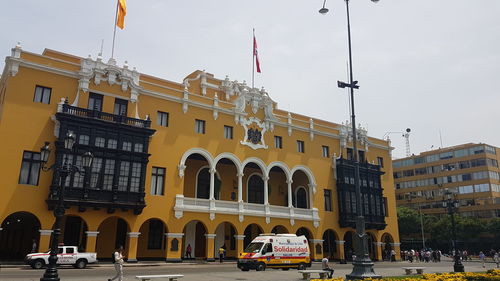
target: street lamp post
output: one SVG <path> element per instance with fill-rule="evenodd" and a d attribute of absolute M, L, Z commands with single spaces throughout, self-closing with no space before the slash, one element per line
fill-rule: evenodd
<path fill-rule="evenodd" d="M 76 172 L 82 173 L 79 168 L 71 163 L 70 162 L 66 154 L 64 154 L 62 163 L 59 165 L 55 164 L 49 167 L 45 166 L 49 158 L 50 152 L 49 142 L 45 142 L 44 146 L 41 149 L 41 154 L 42 170 L 45 171 L 53 170 L 59 175 L 59 183 L 57 192 L 58 198 L 57 204 L 54 209 L 54 213 L 55 221 L 53 229 L 53 235 L 50 250 L 50 255 L 48 259 L 49 263 L 43 276 L 39 281 L 60 281 L 57 270 L 57 259 L 59 238 L 61 231 L 60 227 L 62 218 L 65 214 L 64 199 L 64 193 L 67 177 Z M 75 140 L 75 134 L 69 130 L 64 140 L 64 148 L 71 153 Z M 87 152 L 82 155 L 82 165 L 84 169 L 90 168 L 92 162 L 93 156 L 91 152 Z"/>
<path fill-rule="evenodd" d="M 422 249 L 426 250 L 425 239 L 424 230 L 423 217 L 421 209 L 421 205 L 418 203 L 417 202 L 419 212 L 420 220 L 421 229 L 422 241 Z M 418 197 L 412 194 L 408 194 L 409 197 L 408 200 L 410 203 L 413 198 L 418 198 Z"/>
<path fill-rule="evenodd" d="M 464 266 L 461 261 L 461 258 L 458 249 L 457 245 L 456 230 L 456 225 L 455 221 L 454 214 L 458 209 L 459 201 L 454 199 L 453 193 L 446 189 L 442 203 L 447 212 L 450 216 L 452 225 L 452 249 L 454 253 L 454 272 L 464 272 Z"/>
<path fill-rule="evenodd" d="M 365 230 L 365 220 L 363 215 L 361 202 L 362 200 L 360 186 L 360 177 L 357 144 L 357 139 L 355 115 L 354 104 L 354 89 L 359 89 L 358 82 L 353 79 L 352 56 L 351 40 L 350 21 L 349 4 L 350 0 L 345 0 L 346 5 L 347 19 L 348 41 L 349 65 L 349 75 L 350 83 L 346 83 L 341 81 L 337 81 L 339 88 L 350 88 L 351 112 L 352 138 L 354 159 L 355 175 L 356 208 L 358 213 L 356 220 L 356 234 L 353 240 L 356 257 L 353 263 L 353 271 L 348 275 L 346 275 L 347 279 L 381 278 L 380 275 L 375 274 L 373 267 L 374 263 L 370 260 L 368 251 L 367 236 Z M 329 11 L 325 6 L 326 0 L 324 0 L 323 6 L 318 12 L 325 15 Z M 380 0 L 370 0 L 373 2 L 377 2 Z"/>

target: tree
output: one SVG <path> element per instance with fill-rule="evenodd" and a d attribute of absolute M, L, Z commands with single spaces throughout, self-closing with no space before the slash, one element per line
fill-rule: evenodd
<path fill-rule="evenodd" d="M 398 220 L 399 232 L 401 237 L 407 237 L 413 235 L 411 234 L 419 233 L 420 229 L 420 217 L 418 212 L 410 208 L 404 207 L 397 207 Z"/>

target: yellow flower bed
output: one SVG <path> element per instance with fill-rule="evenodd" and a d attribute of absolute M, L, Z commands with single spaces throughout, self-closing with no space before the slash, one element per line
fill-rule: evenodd
<path fill-rule="evenodd" d="M 500 270 L 496 269 L 493 269 L 486 272 L 473 273 L 475 272 L 455 273 L 442 273 L 428 274 L 418 275 L 406 278 L 391 278 L 391 277 L 379 279 L 366 279 L 364 280 L 383 281 L 424 281 L 422 280 L 431 281 L 500 281 Z M 340 278 L 327 279 L 323 280 L 319 279 L 311 279 L 311 281 L 345 281 L 345 278 Z"/>

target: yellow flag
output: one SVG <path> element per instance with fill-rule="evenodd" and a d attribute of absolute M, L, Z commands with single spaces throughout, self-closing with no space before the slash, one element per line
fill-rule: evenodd
<path fill-rule="evenodd" d="M 118 15 L 116 24 L 119 28 L 124 29 L 124 20 L 126 13 L 126 0 L 118 0 Z"/>

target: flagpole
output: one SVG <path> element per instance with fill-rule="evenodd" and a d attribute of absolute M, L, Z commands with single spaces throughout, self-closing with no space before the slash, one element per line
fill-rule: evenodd
<path fill-rule="evenodd" d="M 254 77 L 255 69 L 254 71 L 255 59 L 255 29 L 253 28 L 252 46 L 252 88 L 254 88 Z"/>
<path fill-rule="evenodd" d="M 120 0 L 117 0 L 116 10 L 115 13 L 114 30 L 112 44 L 112 53 L 111 57 L 113 60 L 114 56 L 114 52 L 115 40 L 116 33 L 117 19 L 119 3 L 117 2 Z"/>

